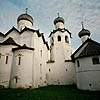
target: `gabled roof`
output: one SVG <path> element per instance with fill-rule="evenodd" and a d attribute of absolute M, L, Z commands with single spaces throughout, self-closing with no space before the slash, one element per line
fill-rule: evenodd
<path fill-rule="evenodd" d="M 42 37 L 44 45 L 45 43 L 47 48 L 49 51 L 49 47 L 48 44 L 45 40 L 44 35 L 39 32 L 39 30 L 34 30 L 26 27 L 20 32 L 14 27 L 8 31 L 5 35 L 6 36 L 12 32 L 14 30 L 18 32 L 19 34 L 23 34 L 23 32 L 27 31 L 27 30 L 32 32 L 36 32 L 38 36 L 38 37 Z"/>
<path fill-rule="evenodd" d="M 6 36 L 11 33 L 11 32 L 15 30 L 16 31 L 20 34 L 20 33 L 14 26 L 4 35 Z"/>
<path fill-rule="evenodd" d="M 78 58 L 87 57 L 93 56 L 100 55 L 100 44 L 90 39 L 87 40 L 74 52 L 71 57 L 72 57 L 73 61 L 74 60 Z M 75 56 L 75 54 L 79 53 L 77 52 L 81 50 L 80 49 L 86 44 L 87 42 L 87 44 L 77 57 L 73 57 Z"/>
<path fill-rule="evenodd" d="M 5 36 L 4 34 L 0 32 L 0 36 L 6 37 Z"/>
<path fill-rule="evenodd" d="M 1 43 L 0 44 L 1 45 L 14 45 L 19 46 L 10 36 L 8 39 Z"/>
<path fill-rule="evenodd" d="M 58 31 L 65 32 L 66 31 L 70 34 L 70 38 L 72 33 L 68 31 L 68 30 L 64 28 L 63 29 L 57 28 L 59 29 L 53 30 L 54 31 L 50 33 L 49 37 L 51 37 L 51 35 L 56 33 Z"/>
<path fill-rule="evenodd" d="M 46 44 L 47 49 L 49 50 L 49 48 L 48 44 L 45 40 L 43 33 L 40 33 L 39 30 L 34 30 L 26 27 L 20 32 L 22 35 L 23 32 L 28 30 L 29 31 L 36 32 L 38 36 L 38 37 L 42 37 L 43 43 Z"/>
<path fill-rule="evenodd" d="M 16 48 L 11 49 L 14 51 L 22 49 L 33 50 L 35 49 L 33 48 L 27 47 L 25 43 L 23 46 L 20 46 Z"/>
<path fill-rule="evenodd" d="M 43 42 L 46 46 L 49 51 L 49 49 L 48 42 L 46 42 L 44 37 L 43 33 L 41 34 Z"/>

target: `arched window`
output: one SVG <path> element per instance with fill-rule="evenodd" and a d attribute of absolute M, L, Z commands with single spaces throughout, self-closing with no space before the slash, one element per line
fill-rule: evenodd
<path fill-rule="evenodd" d="M 61 41 L 61 36 L 58 35 L 58 42 Z"/>
<path fill-rule="evenodd" d="M 65 36 L 65 42 L 68 43 L 69 43 L 68 36 Z"/>

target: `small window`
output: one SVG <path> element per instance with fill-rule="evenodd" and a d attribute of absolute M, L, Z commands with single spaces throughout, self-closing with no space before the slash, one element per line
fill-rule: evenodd
<path fill-rule="evenodd" d="M 58 42 L 62 41 L 61 40 L 61 36 L 58 35 Z"/>
<path fill-rule="evenodd" d="M 19 57 L 18 60 L 18 65 L 21 65 L 21 57 Z"/>
<path fill-rule="evenodd" d="M 52 40 L 54 43 L 54 38 L 52 36 Z"/>
<path fill-rule="evenodd" d="M 51 71 L 49 68 L 49 73 Z"/>
<path fill-rule="evenodd" d="M 14 79 L 14 83 L 18 83 L 18 78 L 17 75 Z"/>
<path fill-rule="evenodd" d="M 40 50 L 40 54 L 42 58 L 42 50 Z"/>
<path fill-rule="evenodd" d="M 8 56 L 6 56 L 6 65 L 8 62 Z"/>
<path fill-rule="evenodd" d="M 0 59 L 2 55 L 0 52 Z"/>
<path fill-rule="evenodd" d="M 77 64 L 77 66 L 80 67 L 80 63 L 78 59 Z"/>
<path fill-rule="evenodd" d="M 69 43 L 68 36 L 65 36 L 65 42 L 68 43 Z"/>
<path fill-rule="evenodd" d="M 94 64 L 99 64 L 99 58 L 92 58 L 93 65 Z"/>
<path fill-rule="evenodd" d="M 53 41 L 51 45 L 53 46 L 54 45 Z"/>

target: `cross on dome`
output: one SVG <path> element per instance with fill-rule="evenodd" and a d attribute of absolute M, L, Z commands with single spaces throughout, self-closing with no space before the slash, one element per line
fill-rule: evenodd
<path fill-rule="evenodd" d="M 59 13 L 57 13 L 57 14 L 59 18 Z"/>
<path fill-rule="evenodd" d="M 84 29 L 83 20 L 81 23 L 82 25 L 82 29 Z"/>
<path fill-rule="evenodd" d="M 28 8 L 26 8 L 26 13 L 27 15 Z"/>

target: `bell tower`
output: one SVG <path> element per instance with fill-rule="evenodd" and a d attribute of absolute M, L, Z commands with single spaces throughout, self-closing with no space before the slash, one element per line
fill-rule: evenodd
<path fill-rule="evenodd" d="M 70 57 L 72 53 L 71 44 L 70 37 L 71 39 L 71 33 L 67 30 L 69 29 L 65 29 L 64 24 L 65 22 L 63 18 L 61 17 L 59 17 L 59 13 L 58 12 L 58 17 L 54 20 L 55 30 L 52 31 L 54 32 L 51 32 L 50 36 L 49 34 L 50 40 L 50 59 L 54 61 L 58 61 L 59 63 L 59 61 L 70 60 L 71 58 Z"/>

